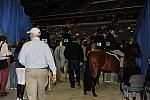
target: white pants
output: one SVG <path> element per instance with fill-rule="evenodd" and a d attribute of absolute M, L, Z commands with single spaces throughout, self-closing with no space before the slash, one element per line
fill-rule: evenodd
<path fill-rule="evenodd" d="M 16 72 L 17 76 L 18 84 L 25 85 L 25 68 L 16 68 Z"/>
<path fill-rule="evenodd" d="M 122 85 L 123 87 L 123 93 L 124 97 L 129 97 L 128 94 L 128 88 L 127 90 L 128 86 L 126 85 Z M 136 92 L 132 91 L 132 93 L 131 91 L 132 97 L 136 97 Z"/>
<path fill-rule="evenodd" d="M 116 54 L 120 56 L 121 56 L 120 61 L 120 67 L 124 67 L 124 57 L 125 55 L 122 51 L 118 50 L 111 50 L 113 51 L 109 51 Z"/>

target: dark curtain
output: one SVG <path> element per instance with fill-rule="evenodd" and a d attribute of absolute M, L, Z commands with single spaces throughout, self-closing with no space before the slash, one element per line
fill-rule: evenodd
<path fill-rule="evenodd" d="M 21 37 L 23 37 L 27 38 L 27 33 L 26 33 L 31 27 L 31 25 L 29 17 L 26 14 L 25 16 L 24 8 L 21 6 L 20 1 L 21 0 L 0 0 L 0 26 L 4 33 L 1 33 L 6 35 L 8 39 L 8 42 L 14 42 L 19 41 Z"/>
<path fill-rule="evenodd" d="M 136 32 L 135 30 L 135 35 L 134 35 L 141 47 L 142 52 L 143 56 L 143 57 L 142 59 L 138 59 L 137 61 L 141 68 L 143 73 L 145 74 L 147 70 L 147 57 L 150 56 L 150 0 L 147 0 L 143 9 L 141 12 L 141 14 L 140 14 L 138 22 Z"/>

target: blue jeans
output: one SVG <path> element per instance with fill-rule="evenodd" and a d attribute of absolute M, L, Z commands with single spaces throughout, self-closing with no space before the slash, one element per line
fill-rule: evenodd
<path fill-rule="evenodd" d="M 10 78 L 9 76 L 10 80 L 10 88 L 16 88 L 17 84 L 16 70 L 16 63 L 14 61 L 10 66 Z"/>

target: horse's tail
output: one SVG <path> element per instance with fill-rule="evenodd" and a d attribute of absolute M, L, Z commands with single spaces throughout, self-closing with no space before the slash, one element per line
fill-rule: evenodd
<path fill-rule="evenodd" d="M 90 68 L 90 64 L 89 64 L 91 62 L 89 61 L 89 55 L 87 56 L 87 61 L 85 65 L 85 71 L 84 71 L 84 80 L 83 79 L 84 91 L 90 91 L 92 86 L 92 81 L 91 81 L 91 68 Z M 89 53 L 88 53 L 89 54 Z"/>

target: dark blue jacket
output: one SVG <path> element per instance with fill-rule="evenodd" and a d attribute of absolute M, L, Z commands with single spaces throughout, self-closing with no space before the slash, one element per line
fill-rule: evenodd
<path fill-rule="evenodd" d="M 23 45 L 24 44 L 20 42 L 18 45 L 18 48 L 17 46 L 14 52 L 14 60 L 16 63 L 16 68 L 25 68 L 25 66 L 24 66 L 19 63 L 18 56 L 21 49 Z"/>

